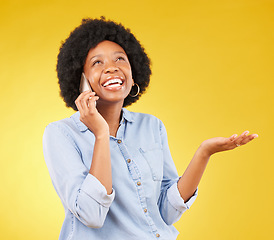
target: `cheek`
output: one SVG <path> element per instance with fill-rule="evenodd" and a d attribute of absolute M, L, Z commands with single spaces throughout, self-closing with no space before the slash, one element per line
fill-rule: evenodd
<path fill-rule="evenodd" d="M 124 71 L 126 72 L 128 78 L 131 79 L 132 79 L 132 71 L 130 67 L 127 67 L 127 69 L 126 67 Z"/>
<path fill-rule="evenodd" d="M 91 85 L 97 85 L 95 84 L 99 82 L 100 74 L 98 72 L 94 71 L 92 72 L 91 72 L 87 75 L 89 76 L 88 79 Z"/>

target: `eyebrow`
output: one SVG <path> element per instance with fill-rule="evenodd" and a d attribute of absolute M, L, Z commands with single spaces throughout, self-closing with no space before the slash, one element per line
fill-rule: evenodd
<path fill-rule="evenodd" d="M 121 53 L 125 55 L 127 55 L 123 52 L 121 51 L 117 51 L 113 53 L 118 54 L 119 53 L 120 54 Z"/>
<path fill-rule="evenodd" d="M 89 61 L 90 61 L 94 58 L 102 56 L 102 54 L 97 54 L 99 55 L 96 55 L 90 58 Z"/>

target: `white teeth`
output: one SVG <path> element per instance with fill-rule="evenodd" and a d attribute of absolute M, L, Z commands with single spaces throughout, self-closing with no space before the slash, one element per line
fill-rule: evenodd
<path fill-rule="evenodd" d="M 114 83 L 119 84 L 121 85 L 122 84 L 122 80 L 115 78 L 116 79 L 112 79 L 103 84 L 104 88 L 105 87 L 111 84 L 116 84 Z"/>

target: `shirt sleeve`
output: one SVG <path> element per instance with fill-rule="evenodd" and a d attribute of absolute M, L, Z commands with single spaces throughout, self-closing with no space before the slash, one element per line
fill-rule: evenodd
<path fill-rule="evenodd" d="M 185 203 L 184 200 L 181 196 L 177 187 L 177 183 L 179 179 L 177 171 L 174 163 L 171 156 L 168 144 L 167 135 L 166 130 L 162 122 L 160 122 L 160 127 L 162 146 L 164 162 L 164 170 L 160 196 L 158 202 L 159 209 L 162 217 L 165 222 L 169 225 L 174 223 L 179 220 L 181 216 L 193 203 L 197 196 L 198 190 L 197 188 L 195 192 L 191 198 Z"/>
<path fill-rule="evenodd" d="M 81 152 L 69 134 L 60 126 L 56 123 L 52 123 L 46 127 L 43 138 L 43 148 L 45 160 L 54 186 L 65 208 L 69 209 L 84 225 L 93 228 L 98 228 L 103 226 L 107 214 L 116 192 L 113 190 L 112 194 L 108 195 L 104 186 L 93 176 L 89 173 L 89 169 L 84 164 L 81 157 Z"/>

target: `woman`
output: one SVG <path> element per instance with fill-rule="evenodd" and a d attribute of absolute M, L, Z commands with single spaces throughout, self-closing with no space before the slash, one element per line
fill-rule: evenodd
<path fill-rule="evenodd" d="M 247 131 L 239 136 L 235 134 L 228 138 L 215 138 L 204 141 L 198 149 L 183 176 L 179 178 L 168 147 L 166 130 L 162 122 L 151 115 L 131 112 L 123 108 L 138 100 L 149 84 L 150 70 L 150 62 L 143 48 L 130 31 L 119 24 L 102 19 L 84 19 L 79 27 L 74 30 L 60 48 L 57 67 L 59 82 L 62 96 L 67 105 L 78 111 L 69 118 L 49 124 L 45 131 L 43 141 L 45 158 L 53 184 L 61 200 L 65 210 L 65 218 L 59 239 L 120 239 L 162 239 L 171 240 L 176 239 L 179 232 L 171 225 L 180 218 L 183 212 L 191 206 L 197 195 L 197 188 L 210 156 L 217 152 L 233 149 L 248 142 L 257 137 L 256 133 L 249 135 Z M 91 89 L 80 93 L 79 89 L 81 76 L 89 82 Z"/>

